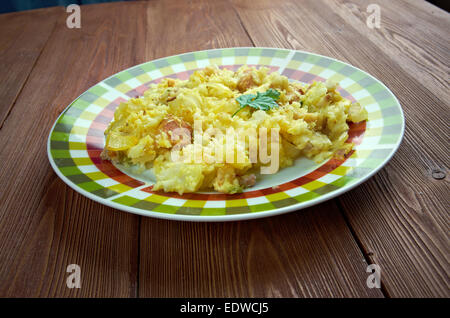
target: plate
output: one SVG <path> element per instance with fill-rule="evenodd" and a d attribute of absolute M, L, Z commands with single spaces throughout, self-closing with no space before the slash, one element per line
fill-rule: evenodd
<path fill-rule="evenodd" d="M 405 123 L 402 109 L 396 97 L 383 83 L 360 69 L 335 59 L 307 52 L 285 49 L 271 48 L 239 47 L 192 52 L 151 61 L 129 68 L 102 81 L 89 89 L 72 102 L 57 119 L 48 137 L 48 155 L 51 165 L 59 177 L 73 189 L 93 200 L 117 209 L 146 216 L 176 220 L 197 221 L 230 221 L 265 217 L 302 209 L 325 201 L 352 189 L 372 176 L 387 163 L 399 147 L 403 136 Z M 339 90 L 343 97 L 360 102 L 368 111 L 368 121 L 350 125 L 348 142 L 356 143 L 355 150 L 345 160 L 331 159 L 318 165 L 306 159 L 299 159 L 294 166 L 282 170 L 276 174 L 265 176 L 253 187 L 240 194 L 225 194 L 214 192 L 178 194 L 152 191 L 151 176 L 141 176 L 124 167 L 116 166 L 99 158 L 104 145 L 104 131 L 113 117 L 115 108 L 123 101 L 143 94 L 149 84 L 158 82 L 165 77 L 186 79 L 196 70 L 212 64 L 234 70 L 242 65 L 265 66 L 286 76 L 291 80 L 307 83 L 331 79 L 339 83 Z"/>

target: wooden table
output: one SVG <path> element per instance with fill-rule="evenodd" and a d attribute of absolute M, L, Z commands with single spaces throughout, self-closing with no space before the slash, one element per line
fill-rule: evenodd
<path fill-rule="evenodd" d="M 144 1 L 81 6 L 81 29 L 67 29 L 65 8 L 59 7 L 0 15 L 0 187 L 0 296 L 28 297 L 370 297 L 449 297 L 449 151 L 449 14 L 424 1 L 356 0 L 284 1 L 262 0 L 241 1 L 173 0 Z M 92 201 L 72 190 L 55 175 L 47 159 L 46 142 L 53 121 L 71 101 L 92 85 L 121 70 L 152 59 L 195 50 L 236 46 L 261 46 L 300 49 L 333 57 L 355 65 L 383 81 L 401 101 L 406 117 L 406 131 L 402 145 L 388 165 L 363 185 L 333 200 L 301 211 L 264 219 L 225 223 L 188 223 L 147 218 L 115 210 Z M 381 27 L 372 29 L 366 25 L 367 5 L 377 2 L 381 9 Z M 381 267 L 381 288 L 368 288 L 366 267 L 373 262 Z M 78 264 L 81 269 L 81 289 L 66 287 L 68 264 Z"/>

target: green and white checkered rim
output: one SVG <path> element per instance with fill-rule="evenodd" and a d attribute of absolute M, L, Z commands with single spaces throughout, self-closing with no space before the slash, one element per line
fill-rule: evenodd
<path fill-rule="evenodd" d="M 91 87 L 68 106 L 55 122 L 48 139 L 48 154 L 50 162 L 57 175 L 73 189 L 94 200 L 111 207 L 140 215 L 179 220 L 200 221 L 223 221 L 249 219 L 274 215 L 296 210 L 314 205 L 344 193 L 368 179 L 388 162 L 400 145 L 404 131 L 404 116 L 398 100 L 385 85 L 364 71 L 345 63 L 325 56 L 290 49 L 242 47 L 191 52 L 147 62 L 120 72 Z M 307 83 L 329 79 L 339 82 L 339 90 L 344 97 L 361 103 L 369 113 L 369 121 L 350 125 L 349 142 L 355 142 L 355 150 L 344 160 L 331 159 L 313 171 L 301 172 L 289 180 L 264 189 L 248 190 L 240 194 L 199 193 L 179 195 L 174 193 L 154 192 L 150 183 L 143 182 L 125 174 L 109 162 L 100 159 L 100 153 L 104 145 L 104 130 L 113 117 L 115 108 L 123 101 L 143 94 L 150 83 L 156 83 L 165 77 L 186 79 L 196 70 L 212 64 L 235 70 L 242 65 L 265 66 L 286 76 L 290 79 Z"/>

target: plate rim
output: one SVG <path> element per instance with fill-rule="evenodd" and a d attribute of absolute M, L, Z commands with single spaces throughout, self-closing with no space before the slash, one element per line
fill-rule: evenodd
<path fill-rule="evenodd" d="M 228 47 L 184 52 L 147 61 L 119 71 L 89 87 L 70 103 L 59 115 L 55 120 L 50 130 L 47 140 L 47 155 L 51 166 L 59 178 L 61 178 L 70 188 L 92 200 L 115 209 L 143 216 L 169 220 L 199 222 L 218 222 L 248 220 L 273 216 L 301 210 L 327 201 L 343 194 L 351 190 L 365 182 L 381 170 L 392 158 L 398 150 L 403 140 L 405 131 L 405 120 L 403 108 L 396 95 L 379 79 L 360 68 L 343 61 L 327 56 L 302 50 L 274 47 L 253 47 L 246 46 L 242 47 Z M 308 54 L 330 59 L 348 66 L 352 67 L 377 81 L 385 89 L 391 93 L 399 107 L 401 122 L 401 131 L 398 139 L 388 156 L 378 165 L 374 168 L 366 175 L 358 179 L 352 184 L 344 186 L 315 198 L 304 202 L 300 202 L 287 206 L 264 211 L 235 214 L 217 215 L 191 215 L 159 212 L 141 209 L 120 204 L 95 195 L 79 187 L 60 172 L 51 154 L 51 136 L 58 121 L 83 94 L 100 83 L 105 81 L 115 76 L 120 73 L 147 63 L 191 53 L 213 51 L 217 50 L 238 49 L 275 49 Z"/>

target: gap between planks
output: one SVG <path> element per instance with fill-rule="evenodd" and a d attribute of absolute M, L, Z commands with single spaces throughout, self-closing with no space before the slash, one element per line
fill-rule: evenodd
<path fill-rule="evenodd" d="M 367 265 L 374 264 L 375 264 L 369 252 L 364 248 L 364 244 L 362 242 L 358 237 L 355 231 L 351 225 L 350 221 L 345 213 L 345 210 L 342 205 L 338 196 L 332 200 L 335 200 L 338 208 L 339 212 L 343 218 L 345 223 L 349 229 L 351 234 L 355 241 L 358 247 L 361 251 L 367 264 Z M 385 298 L 391 298 L 391 297 L 385 285 L 383 280 L 380 280 L 380 290 Z"/>

